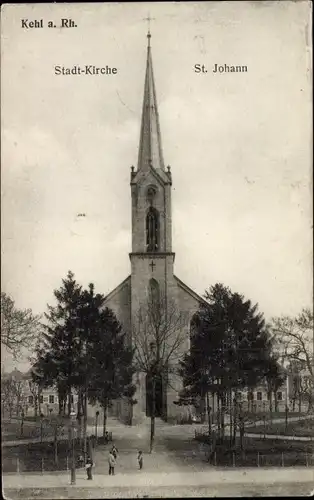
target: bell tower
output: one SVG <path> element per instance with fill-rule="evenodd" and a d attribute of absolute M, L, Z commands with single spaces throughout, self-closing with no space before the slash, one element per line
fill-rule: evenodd
<path fill-rule="evenodd" d="M 155 415 L 169 421 L 183 415 L 185 410 L 176 405 L 178 393 L 182 388 L 182 381 L 171 368 L 175 366 L 179 357 L 189 349 L 190 329 L 190 321 L 204 299 L 198 295 L 174 274 L 174 261 L 175 255 L 172 250 L 172 228 L 171 195 L 172 179 L 170 168 L 165 166 L 162 146 L 158 108 L 153 70 L 150 31 L 148 30 L 146 67 L 137 166 L 131 167 L 130 179 L 132 208 L 132 246 L 130 255 L 131 273 L 106 298 L 106 305 L 114 311 L 131 343 L 145 353 L 146 360 L 134 375 L 136 390 L 135 398 L 138 404 L 131 405 L 127 397 L 116 402 L 114 413 L 125 422 L 138 421 L 150 416 L 152 411 L 152 392 L 155 387 Z M 157 304 L 157 335 L 165 333 L 162 344 L 157 345 L 154 329 L 149 322 L 152 315 L 144 311 L 151 312 L 152 304 Z M 164 359 L 163 369 L 152 378 L 148 364 L 157 371 L 162 348 L 164 355 L 168 348 L 171 355 L 171 344 L 175 351 L 174 356 Z M 178 315 L 180 322 L 173 324 Z M 143 334 L 139 341 L 138 333 Z M 148 326 L 144 322 L 148 317 Z M 182 342 L 178 342 L 182 335 Z"/>
<path fill-rule="evenodd" d="M 170 167 L 165 168 L 163 154 L 155 84 L 153 70 L 151 46 L 151 35 L 148 30 L 147 39 L 147 56 L 144 89 L 137 168 L 131 166 L 131 177 L 130 181 L 132 204 L 132 251 L 130 255 L 131 264 L 132 314 L 147 297 L 150 279 L 154 279 L 163 291 L 167 294 L 167 282 L 173 277 L 173 267 L 174 255 L 172 248 L 171 189 L 172 181 Z"/>

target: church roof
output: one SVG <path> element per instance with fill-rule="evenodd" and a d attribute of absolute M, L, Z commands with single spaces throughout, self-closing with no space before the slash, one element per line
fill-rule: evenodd
<path fill-rule="evenodd" d="M 149 170 L 151 166 L 158 172 L 161 171 L 165 171 L 164 163 L 161 140 L 159 117 L 156 94 L 153 70 L 152 58 L 150 42 L 151 35 L 149 31 L 147 37 L 148 38 L 147 55 L 146 71 L 144 89 L 144 94 L 142 112 L 139 149 L 137 170 Z"/>
<path fill-rule="evenodd" d="M 116 287 L 108 294 L 105 297 L 105 302 L 109 301 L 111 299 L 124 288 L 125 285 L 129 284 L 129 283 L 131 280 L 131 275 L 130 275 L 126 278 Z"/>
<path fill-rule="evenodd" d="M 176 276 L 174 274 L 174 277 L 177 282 L 178 286 L 184 290 L 186 292 L 198 302 L 204 304 L 204 305 L 208 305 L 208 302 L 203 298 L 195 292 L 181 280 Z"/>

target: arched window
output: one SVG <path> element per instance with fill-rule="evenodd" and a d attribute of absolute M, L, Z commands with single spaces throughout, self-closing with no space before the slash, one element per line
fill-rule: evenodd
<path fill-rule="evenodd" d="M 198 331 L 199 323 L 199 318 L 196 312 L 192 317 L 190 323 L 190 346 L 192 345 L 193 341 L 194 338 Z"/>
<path fill-rule="evenodd" d="M 153 252 L 158 251 L 159 247 L 159 216 L 158 212 L 154 207 L 150 207 L 147 214 L 146 219 L 146 248 L 148 252 Z"/>
<path fill-rule="evenodd" d="M 158 304 L 160 300 L 160 291 L 158 282 L 154 279 L 152 278 L 149 282 L 149 292 L 151 301 L 155 304 Z"/>
<path fill-rule="evenodd" d="M 155 198 L 157 191 L 156 187 L 154 186 L 149 186 L 146 193 L 147 199 L 150 205 L 152 206 L 154 198 Z"/>

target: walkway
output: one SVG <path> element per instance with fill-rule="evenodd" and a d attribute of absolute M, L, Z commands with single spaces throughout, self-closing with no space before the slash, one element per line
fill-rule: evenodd
<path fill-rule="evenodd" d="M 222 483 L 235 484 L 239 483 L 244 484 L 260 484 L 291 483 L 296 482 L 300 483 L 309 482 L 314 485 L 314 468 L 275 468 L 271 467 L 271 479 L 269 473 L 270 469 L 263 468 L 253 469 L 248 469 L 222 470 L 211 468 L 210 470 L 197 472 L 175 472 L 167 473 L 163 472 L 149 473 L 145 473 L 145 470 L 141 471 L 137 471 L 132 474 L 118 474 L 114 476 L 104 475 L 94 475 L 93 481 L 87 481 L 85 474 L 81 472 L 76 475 L 76 485 L 83 488 L 101 487 L 110 488 L 114 487 L 119 488 L 126 487 L 130 488 L 141 487 L 151 488 L 169 486 L 203 486 Z M 4 488 L 52 488 L 70 485 L 70 480 L 69 473 L 61 473 L 59 474 L 3 475 L 3 484 Z"/>
<path fill-rule="evenodd" d="M 293 441 L 304 441 L 309 442 L 313 441 L 314 443 L 314 436 L 298 436 L 292 435 L 294 436 L 289 436 L 277 434 L 266 434 L 245 432 L 244 436 L 246 437 L 262 439 L 262 438 L 269 439 L 284 440 Z M 241 434 L 237 433 L 237 437 Z"/>
<path fill-rule="evenodd" d="M 308 414 L 310 415 L 305 415 L 293 417 L 288 417 L 288 422 L 295 422 L 303 420 L 312 419 L 314 419 L 314 415 Z M 282 418 L 271 419 L 264 420 L 266 424 L 271 423 L 273 424 L 285 422 L 285 417 L 280 417 Z M 247 424 L 246 423 L 246 427 L 252 427 L 265 425 L 263 420 L 259 420 L 255 422 L 251 422 Z"/>
<path fill-rule="evenodd" d="M 149 440 L 149 436 L 150 420 L 148 419 L 142 424 L 135 426 L 128 426 L 124 425 L 114 418 L 108 417 L 108 430 L 112 432 L 114 440 L 117 436 L 121 439 L 125 438 L 137 444 L 144 440 Z M 169 427 L 173 436 L 184 436 L 188 438 L 194 439 L 195 435 L 195 431 L 207 430 L 207 426 L 197 424 L 185 425 L 172 425 L 156 419 L 156 436 L 157 440 L 165 435 L 169 434 Z M 314 436 L 290 436 L 271 434 L 266 434 L 265 439 L 295 440 L 300 441 L 314 441 Z M 8 441 L 2 440 L 2 446 L 5 447 L 15 446 L 20 444 L 37 443 L 41 442 L 40 436 L 36 438 L 23 439 Z M 290 422 L 314 418 L 311 414 L 300 417 L 291 417 L 287 420 Z M 248 437 L 259 438 L 264 437 L 264 434 L 246 432 L 244 436 Z M 95 434 L 95 426 L 88 425 L 87 430 L 87 435 Z M 51 436 L 44 436 L 42 442 L 52 442 L 54 438 Z M 264 421 L 258 421 L 251 425 L 246 427 L 253 427 L 263 425 Z M 276 423 L 284 422 L 286 419 L 275 419 L 271 422 Z M 225 431 L 228 435 L 228 424 Z M 63 439 L 68 439 L 65 433 Z"/>

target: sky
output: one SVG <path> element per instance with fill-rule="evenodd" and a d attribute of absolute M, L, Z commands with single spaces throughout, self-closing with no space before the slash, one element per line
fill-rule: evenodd
<path fill-rule="evenodd" d="M 2 10 L 2 68 L 1 81 L 2 103 L 2 171 L 1 193 L 2 291 L 10 294 L 19 308 L 30 308 L 41 315 L 49 304 L 54 304 L 53 290 L 59 288 L 68 271 L 72 269 L 78 282 L 84 286 L 93 281 L 97 292 L 107 294 L 130 273 L 131 219 L 130 167 L 137 164 L 146 57 L 147 14 L 151 15 L 152 51 L 164 157 L 172 172 L 173 250 L 176 254 L 175 275 L 200 294 L 219 281 L 258 304 L 266 319 L 284 314 L 295 315 L 304 307 L 312 305 L 312 268 L 313 250 L 312 189 L 311 4 L 307 2 L 229 2 L 5 5 Z M 117 75 L 85 76 L 54 75 L 55 65 L 68 67 L 91 65 L 117 67 Z M 247 65 L 247 73 L 212 73 L 213 65 Z M 43 19 L 44 27 L 35 29 L 22 28 L 21 19 Z M 1 359 L 7 369 L 27 366 L 15 363 L 6 353 Z M 72 18 L 78 27 L 60 29 L 61 18 Z M 205 64 L 208 73 L 194 72 L 194 64 Z M 50 19 L 57 25 L 54 30 L 46 26 Z"/>

